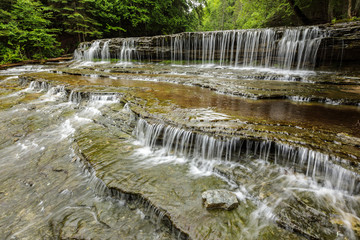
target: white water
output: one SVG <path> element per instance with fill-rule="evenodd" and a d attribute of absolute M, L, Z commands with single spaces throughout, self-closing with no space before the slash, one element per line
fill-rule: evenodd
<path fill-rule="evenodd" d="M 26 66 L 21 66 L 17 67 L 9 68 L 5 70 L 1 70 L 0 73 L 0 75 L 12 75 L 17 76 L 24 73 L 37 72 L 42 72 L 47 71 L 52 68 L 44 65 L 24 65 Z"/>
<path fill-rule="evenodd" d="M 54 97 L 63 98 L 66 93 L 63 85 L 54 87 L 34 81 L 27 90 L 44 93 L 39 100 L 31 101 L 29 105 L 15 106 L 11 111 L 3 111 L 0 117 L 2 134 L 8 133 L 5 127 L 7 121 L 15 121 L 23 134 L 14 144 L 0 148 L 0 173 L 2 185 L 1 192 L 1 229 L 0 233 L 1 239 L 27 239 L 58 238 L 59 234 L 77 234 L 72 229 L 72 223 L 81 222 L 80 233 L 77 238 L 92 238 L 99 239 L 103 237 L 104 232 L 97 233 L 95 229 L 106 229 L 105 234 L 119 237 L 119 232 L 127 237 L 141 239 L 148 234 L 148 229 L 142 223 L 148 220 L 149 213 L 136 209 L 136 215 L 124 206 L 125 201 L 110 197 L 110 191 L 101 180 L 96 177 L 94 172 L 89 172 L 89 166 L 81 166 L 79 159 L 72 148 L 73 136 L 76 130 L 84 125 L 92 122 L 91 116 L 86 113 L 88 104 L 96 108 L 105 103 L 112 103 L 116 101 L 116 96 L 95 94 L 87 104 L 76 113 L 69 114 L 74 108 L 74 104 L 62 100 L 57 103 L 52 102 Z M 131 233 L 126 233 L 126 225 L 130 225 L 131 229 L 139 228 Z M 26 129 L 33 124 L 40 126 L 32 131 Z M 155 234 L 155 226 L 150 225 L 154 230 L 153 239 L 158 239 L 158 230 Z M 30 106 L 37 106 L 31 110 L 25 110 Z M 22 119 L 27 119 L 26 124 L 22 125 Z M 99 237 L 94 237 L 96 232 Z M 102 217 L 105 212 L 106 218 Z"/>
<path fill-rule="evenodd" d="M 93 61 L 95 57 L 96 58 L 99 58 L 99 53 L 101 52 L 100 47 L 100 41 L 94 41 L 91 45 L 89 49 L 84 52 L 84 60 L 87 61 Z"/>
<path fill-rule="evenodd" d="M 315 63 L 319 46 L 326 33 L 317 27 L 311 27 L 307 28 L 271 29 L 245 30 L 219 31 L 211 32 L 183 33 L 170 35 L 170 41 L 164 41 L 165 37 L 160 36 L 156 41 L 157 45 L 156 50 L 156 56 L 163 59 L 169 50 L 172 62 L 182 61 L 186 61 L 189 65 L 192 60 L 200 60 L 203 66 L 218 64 L 221 66 L 231 66 L 237 68 L 247 68 L 252 67 L 300 70 L 313 68 Z M 96 58 L 100 58 L 104 61 L 110 58 L 109 45 L 110 40 L 95 40 L 89 47 L 89 43 L 83 43 L 75 52 L 75 59 L 79 60 L 92 61 Z M 133 60 L 141 60 L 137 52 L 138 47 L 136 38 L 129 38 L 127 39 L 121 39 L 120 43 L 118 56 L 111 56 L 118 58 L 118 62 L 129 62 Z M 151 59 L 151 53 L 144 58 Z"/>
<path fill-rule="evenodd" d="M 277 210 L 282 207 L 282 203 L 289 201 L 298 194 L 310 194 L 315 206 L 329 208 L 346 226 L 346 238 L 355 239 L 352 229 L 353 218 L 358 220 L 358 185 L 357 176 L 346 169 L 334 164 L 341 160 L 304 148 L 292 147 L 287 145 L 270 142 L 256 142 L 237 138 L 221 139 L 161 124 L 150 124 L 140 119 L 134 133 L 144 147 L 139 149 L 145 157 L 143 166 L 170 163 L 189 165 L 189 177 L 198 177 L 214 175 L 226 182 L 244 204 L 250 201 L 256 205 L 256 209 L 248 214 L 248 221 L 242 231 L 242 239 L 256 239 L 264 229 L 278 219 Z M 69 106 L 81 103 L 80 111 L 54 128 L 48 129 L 43 134 L 46 140 L 28 139 L 19 141 L 16 146 L 20 153 L 16 159 L 22 160 L 28 153 L 36 151 L 41 154 L 50 138 L 54 144 L 72 137 L 75 130 L 80 126 L 93 122 L 92 118 L 100 115 L 103 104 L 119 102 L 119 95 L 112 93 L 86 93 L 78 91 L 72 91 L 70 102 L 60 103 Z M 31 83 L 28 91 L 44 92 L 43 100 L 51 99 L 53 95 L 66 94 L 62 86 L 53 87 L 42 82 Z M 197 116 L 199 120 L 226 119 L 226 115 L 218 114 L 210 109 L 197 109 L 204 112 Z M 257 196 L 254 193 L 259 186 L 268 187 L 269 185 L 276 188 L 269 197 Z M 246 176 L 241 179 L 232 179 L 232 175 L 227 175 L 218 170 L 220 166 L 226 169 L 238 170 Z M 105 184 L 91 174 L 89 182 L 94 182 L 96 190 L 106 189 Z M 132 113 L 128 104 L 124 108 L 124 112 Z M 138 216 L 143 219 L 143 213 L 136 210 Z M 61 191 L 62 196 L 68 194 L 66 190 Z M 43 204 L 39 204 L 39 209 L 43 209 Z M 13 235 L 22 235 L 20 231 Z M 95 223 L 98 218 L 94 215 Z"/>
<path fill-rule="evenodd" d="M 192 172 L 195 173 L 208 175 L 212 173 L 215 165 L 220 163 L 227 162 L 241 163 L 242 158 L 246 158 L 251 157 L 255 159 L 262 159 L 267 162 L 272 162 L 286 168 L 293 173 L 301 173 L 316 182 L 329 189 L 339 190 L 351 195 L 360 193 L 360 177 L 355 173 L 336 164 L 341 162 L 341 159 L 334 157 L 302 147 L 295 147 L 285 144 L 266 141 L 254 141 L 246 139 L 245 140 L 238 138 L 218 139 L 211 136 L 200 134 L 170 126 L 166 126 L 162 124 L 148 124 L 145 120 L 139 119 L 134 134 L 141 143 L 143 145 L 152 149 L 156 149 L 161 146 L 160 156 L 165 157 L 172 157 L 178 161 L 177 158 L 186 159 L 192 163 Z"/>
<path fill-rule="evenodd" d="M 188 164 L 190 177 L 195 178 L 214 175 L 225 181 L 237 196 L 240 201 L 246 204 L 246 200 L 253 202 L 257 207 L 249 216 L 249 220 L 242 231 L 242 239 L 256 239 L 263 229 L 279 219 L 279 210 L 301 196 L 310 200 L 311 211 L 322 211 L 316 209 L 331 209 L 336 214 L 338 221 L 343 222 L 346 229 L 345 235 L 339 234 L 340 239 L 346 236 L 350 239 L 356 238 L 352 229 L 354 221 L 359 221 L 358 212 L 359 205 L 358 198 L 360 184 L 358 175 L 333 163 L 341 160 L 309 149 L 263 141 L 257 142 L 235 138 L 225 139 L 217 139 L 208 136 L 161 124 L 148 124 L 144 119 L 139 119 L 134 134 L 142 146 L 133 157 L 143 159 L 139 166 L 143 168 L 160 164 Z M 272 191 L 270 196 L 263 195 L 263 191 L 257 192 L 260 186 Z"/>
<path fill-rule="evenodd" d="M 104 42 L 101 52 L 101 60 L 104 62 L 109 62 L 110 60 L 109 44 L 110 40 L 109 40 L 105 42 Z"/>
<path fill-rule="evenodd" d="M 136 56 L 136 44 L 135 39 L 131 38 L 129 39 L 125 39 L 122 41 L 122 45 L 119 53 L 118 60 L 120 62 L 130 62 L 133 60 L 137 59 Z"/>

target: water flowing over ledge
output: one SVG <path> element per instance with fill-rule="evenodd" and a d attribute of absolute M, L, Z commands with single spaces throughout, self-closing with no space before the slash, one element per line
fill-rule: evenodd
<path fill-rule="evenodd" d="M 125 99 L 121 98 L 126 95 L 128 95 L 123 92 L 110 92 L 106 91 L 102 92 L 95 91 L 90 89 L 86 90 L 75 88 L 65 85 L 59 85 L 59 83 L 53 86 L 49 81 L 44 79 L 34 80 L 34 78 L 21 77 L 19 80 L 20 84 L 30 86 L 23 91 L 47 92 L 47 95 L 55 95 L 60 98 L 66 99 L 70 102 L 74 103 L 79 104 L 83 102 L 95 102 L 99 103 L 103 102 L 112 103 L 119 103 L 121 102 L 127 106 L 128 106 L 127 101 L 131 101 L 132 97 L 129 99 Z M 330 157 L 330 161 L 342 163 L 341 157 L 344 157 L 347 159 L 352 159 L 349 161 L 355 161 L 359 157 L 346 153 L 341 155 L 337 154 L 341 158 L 337 157 Z M 307 143 L 296 141 L 289 141 L 285 140 L 287 145 L 292 143 L 302 145 Z M 200 132 L 203 131 L 208 131 L 212 135 L 216 135 L 211 128 L 207 130 L 202 128 L 197 130 Z M 317 144 L 313 145 L 309 144 L 315 149 L 322 148 L 322 146 Z M 143 114 L 144 109 L 140 111 L 136 110 L 136 114 L 141 115 Z M 275 146 L 276 139 L 272 139 L 272 140 L 268 142 L 274 142 L 272 146 Z M 224 134 L 229 138 L 229 133 L 225 130 Z M 354 162 L 352 165 L 358 167 L 358 164 Z M 328 141 L 341 141 L 341 139 L 331 140 Z M 236 134 L 236 131 L 230 134 Z M 253 136 L 253 133 L 248 136 Z M 341 143 L 346 145 L 346 142 Z M 259 137 L 263 139 L 263 136 Z M 144 114 L 147 116 L 149 114 Z M 356 143 L 351 145 L 356 145 Z M 194 127 L 193 125 L 190 126 Z"/>
<path fill-rule="evenodd" d="M 237 67 L 263 67 L 267 68 L 275 66 L 284 69 L 289 69 L 293 67 L 296 69 L 302 69 L 306 67 L 312 68 L 314 66 L 317 53 L 322 38 L 327 35 L 317 27 L 311 28 L 286 29 L 285 31 L 277 31 L 272 29 L 250 30 L 238 30 L 218 32 L 190 33 L 183 33 L 156 39 L 156 55 L 157 59 L 166 59 L 165 54 L 170 54 L 172 63 L 184 61 L 188 63 L 192 61 L 200 60 L 203 65 L 219 63 L 220 66 L 225 65 Z M 109 48 L 109 43 L 111 40 L 102 41 L 98 40 L 88 45 L 88 43 L 83 43 L 75 53 L 75 59 L 79 60 L 92 61 L 99 58 L 103 61 L 108 61 L 112 58 L 116 58 L 121 62 L 129 62 L 134 60 L 151 59 L 151 55 L 146 56 L 142 56 L 138 52 L 138 48 L 141 48 L 141 43 L 135 38 L 123 39 L 119 44 L 119 49 L 117 54 L 111 54 Z"/>
<path fill-rule="evenodd" d="M 347 32 L 342 29 L 343 25 L 336 25 L 330 26 L 323 25 L 307 27 L 262 29 L 235 30 L 208 32 L 180 33 L 179 34 L 151 37 L 107 39 L 81 43 L 73 55 L 76 60 L 92 61 L 97 60 L 106 61 L 115 60 L 121 62 L 125 62 L 149 60 L 151 61 L 170 60 L 174 63 L 183 63 L 190 64 L 195 62 L 203 65 L 216 64 L 221 66 L 244 67 L 255 67 L 299 70 L 310 69 L 322 64 L 336 64 L 341 65 L 343 61 L 353 61 L 356 57 L 351 56 L 360 50 L 351 40 L 346 38 Z M 360 29 L 360 26 L 356 25 L 348 28 Z M 346 40 L 342 39 L 345 35 Z"/>
<path fill-rule="evenodd" d="M 174 155 L 195 161 L 199 168 L 206 172 L 214 172 L 214 163 L 210 160 L 223 161 L 231 161 L 235 162 L 240 161 L 242 156 L 257 159 L 261 159 L 278 164 L 287 168 L 291 171 L 301 173 L 329 188 L 346 192 L 351 195 L 358 195 L 360 192 L 360 176 L 356 173 L 337 165 L 348 162 L 337 157 L 331 156 L 303 147 L 296 147 L 286 144 L 270 141 L 259 141 L 238 137 L 220 137 L 216 138 L 212 136 L 194 132 L 171 126 L 158 123 L 150 124 L 140 117 L 132 134 L 145 145 L 154 149 L 161 145 L 164 150 L 164 155 Z M 52 87 L 47 81 L 31 81 L 28 89 L 38 91 L 48 91 L 48 94 L 65 96 L 68 95 L 69 102 L 79 104 L 83 101 L 96 102 L 119 103 L 121 96 L 117 93 L 94 93 L 71 90 L 65 90 L 65 86 L 60 86 Z M 19 80 L 24 84 L 24 79 Z M 128 111 L 131 111 L 127 105 Z"/>
<path fill-rule="evenodd" d="M 213 171 L 214 163 L 210 160 L 241 162 L 242 157 L 256 159 L 261 159 L 275 163 L 287 168 L 291 171 L 303 174 L 326 187 L 331 189 L 340 190 L 352 195 L 358 195 L 360 192 L 360 175 L 335 164 L 344 161 L 339 158 L 330 156 L 325 154 L 302 147 L 295 147 L 285 144 L 268 141 L 257 141 L 235 137 L 231 138 L 216 138 L 204 134 L 196 133 L 167 125 L 159 124 L 148 124 L 144 119 L 139 119 L 133 134 L 141 141 L 143 145 L 148 146 L 154 149 L 161 145 L 164 151 L 164 156 L 173 155 L 195 161 L 198 166 L 203 171 Z"/>
<path fill-rule="evenodd" d="M 144 101 L 128 96 L 125 89 L 112 92 L 110 87 L 100 86 L 74 85 L 67 81 L 51 81 L 40 78 L 32 82 L 19 78 L 26 88 L 25 94 L 40 96 L 41 104 L 48 105 L 43 100 L 49 99 L 53 94 L 61 96 L 61 106 L 66 106 L 75 114 L 74 119 L 83 118 L 84 125 L 74 133 L 75 144 L 79 147 L 76 155 L 82 156 L 85 167 L 84 172 L 89 175 L 90 181 L 99 195 L 116 199 L 138 202 L 145 209 L 150 208 L 149 212 L 145 212 L 163 225 L 170 224 L 170 231 L 184 239 L 189 237 L 196 239 L 205 234 L 201 228 L 191 228 L 205 217 L 211 222 L 206 226 L 215 226 L 218 230 L 225 226 L 220 222 L 225 219 L 226 231 L 237 228 L 233 236 L 244 236 L 248 239 L 256 239 L 263 226 L 285 229 L 289 233 L 296 232 L 300 238 L 321 239 L 328 230 L 335 236 L 338 229 L 333 221 L 345 221 L 356 215 L 359 186 L 358 169 L 348 161 L 322 153 L 327 151 L 323 147 L 316 151 L 302 146 L 311 146 L 305 144 L 288 141 L 267 140 L 267 135 L 253 137 L 235 133 L 230 128 L 227 133 L 206 128 L 207 114 L 226 121 L 229 116 L 219 113 L 198 109 L 186 110 L 199 112 L 199 122 L 178 123 L 174 120 L 166 120 L 166 115 L 144 114 L 148 109 Z M 203 185 L 202 181 L 214 181 L 236 193 L 242 206 L 225 217 L 217 219 L 210 213 L 203 209 L 196 195 L 205 188 L 219 186 L 209 184 Z M 194 182 L 200 187 L 185 189 L 196 193 L 189 196 L 180 191 L 182 186 Z M 174 181 L 183 183 L 181 187 L 168 186 L 172 181 L 164 180 L 166 174 L 173 177 Z M 341 233 L 354 239 L 351 225 L 346 225 L 345 230 L 341 229 Z M 235 224 L 241 222 L 236 214 L 245 213 L 245 218 L 250 219 L 239 227 Z M 137 155 L 139 151 L 151 149 L 145 156 Z M 314 217 L 317 225 L 308 230 L 307 225 L 312 223 Z M 118 133 L 126 128 L 126 134 Z M 168 172 L 159 175 L 159 170 Z M 148 88 L 137 89 L 146 92 Z M 94 83 L 94 77 L 89 82 Z M 42 109 L 38 106 L 35 111 Z M 164 200 L 168 195 L 169 201 Z M 139 112 L 138 107 L 144 109 Z"/>
<path fill-rule="evenodd" d="M 86 158 L 81 152 L 77 145 L 75 140 L 72 146 L 76 157 L 76 161 L 81 167 L 83 173 L 89 177 L 89 184 L 94 190 L 97 196 L 104 198 L 109 198 L 114 199 L 120 201 L 124 201 L 128 204 L 134 204 L 143 210 L 141 214 L 146 214 L 147 217 L 159 227 L 160 224 L 166 227 L 173 237 L 179 240 L 184 240 L 189 239 L 188 234 L 177 227 L 172 221 L 170 217 L 164 209 L 160 209 L 149 200 L 142 195 L 138 193 L 129 192 L 122 190 L 118 188 L 109 188 L 101 179 L 96 176 L 96 172 L 93 167 Z"/>

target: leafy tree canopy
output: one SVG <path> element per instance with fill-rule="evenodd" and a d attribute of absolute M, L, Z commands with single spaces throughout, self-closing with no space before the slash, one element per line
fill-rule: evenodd
<path fill-rule="evenodd" d="M 38 59 L 46 57 L 50 57 L 58 55 L 62 51 L 58 48 L 59 44 L 56 40 L 56 36 L 57 30 L 49 28 L 51 24 L 50 18 L 52 17 L 52 13 L 48 7 L 43 6 L 40 2 L 29 0 L 17 0 L 11 7 L 9 12 L 2 9 L 0 13 L 0 40 L 0 50 L 2 57 L 1 62 L 11 62 L 18 61 L 23 59 L 32 58 Z"/>
<path fill-rule="evenodd" d="M 0 0 L 0 62 L 12 62 L 32 58 L 43 58 L 57 56 L 63 52 L 71 53 L 79 42 L 100 38 L 159 35 L 186 31 L 207 30 L 218 30 L 265 27 L 284 25 L 292 25 L 313 24 L 334 21 L 345 18 L 354 19 L 360 15 L 360 0 L 207 0 Z"/>
<path fill-rule="evenodd" d="M 204 10 L 203 25 L 203 30 L 217 30 L 234 29 L 253 28 L 279 26 L 318 24 L 337 20 L 338 19 L 355 19 L 359 17 L 360 9 L 360 0 L 207 0 L 207 4 Z"/>

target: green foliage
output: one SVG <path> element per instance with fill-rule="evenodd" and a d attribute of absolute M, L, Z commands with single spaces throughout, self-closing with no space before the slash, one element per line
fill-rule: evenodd
<path fill-rule="evenodd" d="M 358 20 L 360 12 L 360 0 L 352 0 L 352 5 L 346 0 L 331 0 L 195 0 L 0 0 L 0 62 L 13 62 L 33 58 L 37 59 L 58 56 L 62 51 L 59 45 L 60 40 L 63 49 L 73 51 L 79 42 L 100 38 L 139 36 L 169 34 L 185 31 L 208 30 L 218 30 L 267 27 L 283 25 L 297 25 L 307 22 L 311 24 L 334 21 L 332 22 L 345 21 L 335 19 Z"/>
<path fill-rule="evenodd" d="M 331 23 L 335 24 L 336 23 L 343 23 L 347 22 L 360 21 L 360 17 L 353 17 L 349 19 L 343 18 L 345 19 L 337 19 L 335 18 L 331 20 Z"/>
<path fill-rule="evenodd" d="M 102 0 L 42 0 L 44 4 L 49 5 L 54 13 L 53 27 L 61 30 L 59 37 L 65 40 L 70 38 L 72 42 L 71 46 L 76 46 L 78 42 L 90 40 L 96 38 L 100 38 L 140 36 L 163 34 L 169 34 L 177 32 L 193 30 L 197 29 L 201 22 L 202 14 L 202 2 L 206 0 Z"/>
<path fill-rule="evenodd" d="M 123 36 L 158 35 L 156 34 L 169 34 L 182 31 L 195 29 L 197 25 L 196 21 L 201 22 L 197 19 L 201 19 L 201 5 L 197 4 L 197 1 L 177 0 L 100 0 L 95 2 L 93 14 L 94 18 L 100 23 L 104 31 L 106 37 Z"/>
<path fill-rule="evenodd" d="M 84 41 L 89 37 L 92 38 L 98 38 L 102 37 L 102 33 L 100 29 L 101 26 L 92 16 L 93 7 L 97 1 L 93 0 L 49 0 L 49 4 L 55 15 L 54 19 L 55 27 L 59 29 L 64 33 L 68 33 L 70 35 L 76 36 L 79 42 Z"/>
<path fill-rule="evenodd" d="M 203 30 L 215 30 L 238 29 L 255 28 L 279 26 L 283 26 L 309 24 L 315 24 L 329 22 L 333 19 L 341 19 L 348 18 L 348 0 L 264 0 L 208 0 L 204 10 L 203 25 Z M 360 11 L 360 0 L 352 0 L 352 17 L 356 16 L 359 17 Z"/>
<path fill-rule="evenodd" d="M 121 37 L 166 34 L 197 29 L 201 22 L 203 4 L 204 0 L 88 0 L 2 0 L 0 4 L 0 43 L 1 62 L 9 62 L 18 61 L 28 58 L 37 59 L 61 55 L 58 40 L 62 41 L 62 47 L 73 51 L 79 42 L 104 37 Z"/>
<path fill-rule="evenodd" d="M 3 46 L 0 46 L 0 53 L 2 56 L 2 61 L 0 62 L 1 64 L 8 63 L 12 63 L 21 61 L 25 59 L 21 52 L 22 52 L 19 45 L 14 49 L 8 48 L 7 48 Z"/>
<path fill-rule="evenodd" d="M 263 0 L 209 0 L 205 10 L 204 18 L 203 22 L 204 30 L 221 30 L 232 29 L 255 28 L 265 27 L 271 25 L 281 25 L 284 21 L 284 17 L 291 15 L 289 6 L 286 0 L 273 0 L 275 1 Z"/>
<path fill-rule="evenodd" d="M 58 48 L 59 44 L 56 40 L 55 36 L 56 30 L 47 28 L 51 23 L 49 19 L 52 15 L 52 12 L 47 8 L 43 6 L 40 2 L 28 0 L 17 0 L 15 4 L 11 7 L 10 12 L 3 10 L 1 12 L 0 33 L 0 37 L 2 44 L 1 49 L 2 55 L 0 61 L 3 62 L 11 62 L 20 61 L 29 58 L 35 58 L 37 59 L 56 56 L 60 54 L 61 50 Z"/>

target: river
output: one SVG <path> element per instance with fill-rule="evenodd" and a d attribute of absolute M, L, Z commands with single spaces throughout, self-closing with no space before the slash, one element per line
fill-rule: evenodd
<path fill-rule="evenodd" d="M 56 64 L 31 65 L 7 69 L 0 72 L 0 164 L 0 239 L 345 239 L 357 239 L 360 235 L 360 179 L 359 175 L 360 143 L 360 73 L 356 70 L 320 70 L 312 66 L 321 40 L 326 34 L 316 27 L 285 32 L 278 36 L 273 30 L 209 33 L 193 37 L 174 36 L 168 46 L 158 38 L 159 48 L 155 54 L 162 57 L 171 52 L 170 60 L 154 61 L 140 59 L 136 39 L 129 39 L 120 43 L 118 57 L 112 55 L 110 40 L 101 40 L 79 46 L 73 61 Z M 226 189 L 236 195 L 239 206 L 234 210 L 208 209 L 203 206 L 201 195 L 205 190 Z M 267 47 L 255 52 L 263 43 Z"/>

